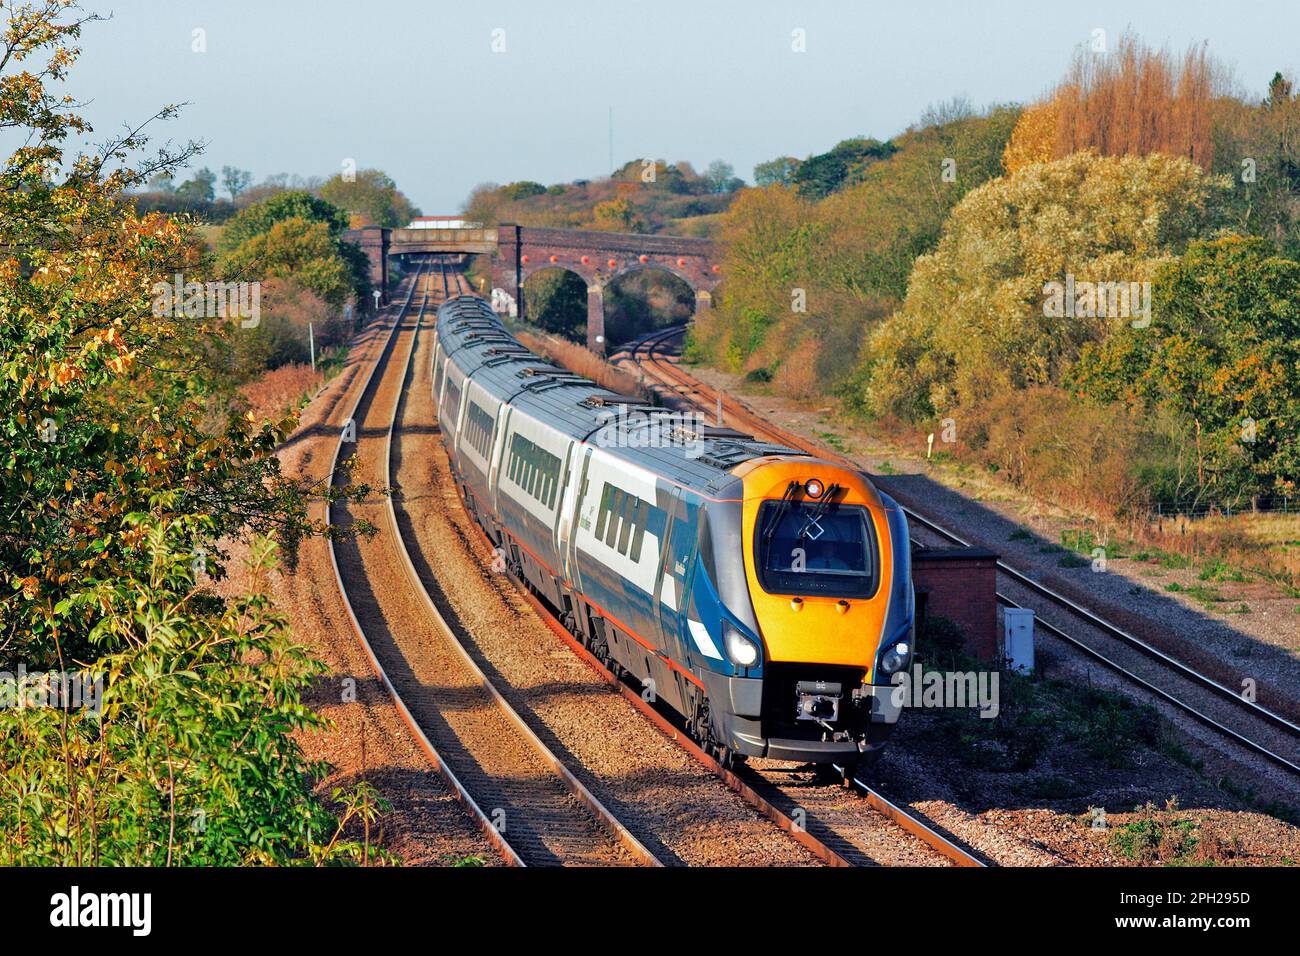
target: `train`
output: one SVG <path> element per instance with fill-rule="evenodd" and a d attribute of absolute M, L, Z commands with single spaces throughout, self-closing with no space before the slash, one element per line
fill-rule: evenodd
<path fill-rule="evenodd" d="M 437 311 L 431 380 L 441 434 L 464 505 L 492 542 L 499 565 L 545 603 L 570 632 L 620 677 L 633 678 L 645 696 L 674 710 L 682 726 L 725 766 L 757 756 L 852 771 L 877 760 L 901 712 L 894 677 L 908 672 L 915 650 L 915 611 L 907 520 L 901 508 L 862 473 L 782 445 L 767 443 L 689 412 L 659 407 L 615 392 L 542 359 L 513 337 L 486 299 L 462 294 L 444 302 Z"/>

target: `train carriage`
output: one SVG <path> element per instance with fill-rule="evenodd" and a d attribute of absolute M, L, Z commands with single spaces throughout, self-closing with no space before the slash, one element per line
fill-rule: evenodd
<path fill-rule="evenodd" d="M 552 606 L 576 636 L 615 669 L 628 673 L 681 715 L 689 730 L 720 757 L 759 756 L 852 766 L 877 756 L 898 716 L 891 678 L 911 665 L 914 615 L 906 521 L 899 507 L 859 473 L 787 448 L 640 404 L 543 361 L 512 337 L 483 298 L 463 295 L 443 304 L 438 313 L 432 380 L 444 442 L 467 506 L 496 546 L 510 571 Z"/>

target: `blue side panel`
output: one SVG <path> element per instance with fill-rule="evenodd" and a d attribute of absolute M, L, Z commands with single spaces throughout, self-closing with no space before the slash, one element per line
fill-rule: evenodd
<path fill-rule="evenodd" d="M 545 563 L 558 575 L 560 568 L 560 561 L 554 550 L 552 529 L 522 507 L 510 497 L 510 492 L 503 489 L 498 496 L 498 520 L 527 548 Z"/>
<path fill-rule="evenodd" d="M 673 646 L 660 647 L 653 595 L 615 572 L 598 556 L 578 547 L 577 562 L 585 596 L 634 631 L 640 639 L 672 656 Z M 652 505 L 647 516 L 646 529 L 659 543 L 664 540 L 667 518 L 666 511 Z"/>
<path fill-rule="evenodd" d="M 577 558 L 581 569 L 585 598 L 602 608 L 651 646 L 655 645 L 655 626 L 652 614 L 652 597 L 648 594 L 623 578 L 594 556 L 580 549 Z"/>

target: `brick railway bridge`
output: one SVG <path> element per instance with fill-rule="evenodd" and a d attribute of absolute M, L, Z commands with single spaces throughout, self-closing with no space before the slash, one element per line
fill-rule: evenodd
<path fill-rule="evenodd" d="M 523 289 L 527 278 L 535 272 L 554 268 L 565 269 L 578 275 L 587 285 L 587 348 L 600 355 L 605 351 L 604 290 L 609 283 L 626 273 L 643 269 L 656 269 L 672 273 L 684 281 L 695 293 L 696 311 L 711 307 L 712 295 L 721 279 L 720 252 L 710 239 L 528 227 L 505 223 L 496 227 L 437 229 L 395 229 L 368 227 L 347 232 L 344 237 L 357 244 L 369 257 L 372 283 L 379 289 L 387 289 L 389 257 L 426 253 L 491 255 L 493 288 L 506 294 L 516 303 L 519 316 L 525 318 Z"/>

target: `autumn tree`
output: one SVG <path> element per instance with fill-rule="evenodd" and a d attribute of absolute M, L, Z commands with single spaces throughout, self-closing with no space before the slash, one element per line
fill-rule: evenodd
<path fill-rule="evenodd" d="M 1120 326 L 1106 339 L 1088 344 L 1070 378 L 1074 386 L 1094 401 L 1168 408 L 1188 422 L 1195 453 L 1198 497 L 1212 495 L 1225 499 L 1262 490 L 1293 495 L 1300 475 L 1300 263 L 1278 256 L 1270 242 L 1261 238 L 1226 237 L 1192 244 L 1183 255 L 1163 266 L 1155 276 L 1153 321 L 1149 327 Z"/>
<path fill-rule="evenodd" d="M 949 212 L 967 192 L 1000 174 L 999 158 L 1018 114 L 1014 108 L 998 107 L 979 114 L 960 101 L 931 107 L 922 123 L 895 138 L 881 153 L 888 157 L 845 168 L 839 186 L 819 201 L 807 201 L 800 192 L 777 186 L 743 192 L 721 219 L 727 281 L 716 310 L 698 319 L 691 343 L 696 354 L 761 377 L 775 376 L 777 387 L 806 394 L 833 391 L 853 373 L 863 338 L 901 301 L 916 257 L 933 249 Z"/>
<path fill-rule="evenodd" d="M 1049 99 L 1051 105 L 1041 114 L 1028 114 L 1028 122 L 1055 117 L 1051 155 L 1059 159 L 1081 150 L 1094 149 L 1103 155 L 1146 155 L 1159 152 L 1192 160 L 1209 171 L 1214 162 L 1214 115 L 1217 100 L 1227 91 L 1228 71 L 1210 56 L 1204 43 L 1190 46 L 1180 55 L 1150 48 L 1133 32 L 1126 32 L 1106 51 L 1079 48 L 1065 77 Z"/>
<path fill-rule="evenodd" d="M 276 222 L 267 232 L 253 236 L 221 260 L 226 274 L 259 279 L 271 278 L 292 279 L 301 286 L 312 291 L 337 309 L 341 309 L 353 291 L 353 280 L 348 263 L 339 254 L 339 243 L 331 234 L 327 224 L 295 217 Z"/>
<path fill-rule="evenodd" d="M 1190 160 L 1160 155 L 1105 157 L 1087 151 L 1051 163 L 1028 166 L 973 190 L 954 208 L 935 251 L 916 260 L 903 307 L 873 333 L 865 348 L 860 399 L 870 412 L 918 420 L 983 402 L 994 394 L 1060 382 L 1085 343 L 1102 338 L 1122 319 L 1093 310 L 1062 319 L 1046 308 L 1047 283 L 1067 281 L 1131 283 L 1149 282 L 1162 262 L 1179 253 L 1216 221 L 1227 182 L 1211 177 Z"/>
<path fill-rule="evenodd" d="M 634 233 L 644 231 L 644 223 L 627 197 L 619 197 L 597 204 L 592 211 L 594 229 Z"/>
<path fill-rule="evenodd" d="M 801 162 L 790 178 L 803 197 L 814 199 L 819 199 L 831 194 L 843 186 L 855 171 L 874 161 L 887 158 L 896 148 L 890 143 L 868 138 L 858 137 L 842 141 L 826 153 L 811 156 Z"/>
<path fill-rule="evenodd" d="M 285 190 L 277 193 L 244 209 L 225 226 L 218 240 L 217 247 L 219 252 L 229 254 L 249 239 L 267 233 L 277 223 L 293 218 L 326 225 L 332 236 L 339 237 L 348 226 L 348 214 L 336 205 L 302 190 Z"/>
<path fill-rule="evenodd" d="M 337 174 L 320 186 L 318 193 L 320 197 L 348 213 L 353 227 L 372 225 L 394 228 L 407 226 L 419 212 L 385 172 L 377 169 L 365 169 L 348 176 Z"/>
<path fill-rule="evenodd" d="M 1231 223 L 1237 231 L 1265 237 L 1291 258 L 1300 258 L 1300 98 L 1293 91 L 1291 81 L 1276 72 L 1262 100 L 1251 103 L 1231 99 L 1220 102 L 1216 127 L 1215 169 L 1232 178 Z"/>
<path fill-rule="evenodd" d="M 281 475 L 274 450 L 292 423 L 259 426 L 236 416 L 209 428 L 205 397 L 166 384 L 176 370 L 177 346 L 199 325 L 212 337 L 231 334 L 226 317 L 156 308 L 155 285 L 177 274 L 207 279 L 188 221 L 136 212 L 123 192 L 184 163 L 196 152 L 192 145 L 144 158 L 144 123 L 84 154 L 64 149 L 94 132 L 63 93 L 83 27 L 97 19 L 63 2 L 5 5 L 6 28 L 0 36 L 0 135 L 19 146 L 0 165 L 0 430 L 0 663 L 9 673 L 83 670 L 101 682 L 100 706 L 0 706 L 0 862 L 26 864 L 187 864 L 309 861 L 324 858 L 334 821 L 311 793 L 311 771 L 291 733 L 320 723 L 302 702 L 302 692 L 318 670 L 262 593 L 224 600 L 207 586 L 225 572 L 223 542 L 242 536 L 269 535 L 290 553 L 306 534 L 325 532 L 306 512 L 313 489 Z M 139 407 L 115 407 L 106 396 L 137 393 Z M 39 694 L 51 686 L 31 675 L 17 692 Z M 275 547 L 262 537 L 259 562 L 265 575 Z"/>

